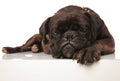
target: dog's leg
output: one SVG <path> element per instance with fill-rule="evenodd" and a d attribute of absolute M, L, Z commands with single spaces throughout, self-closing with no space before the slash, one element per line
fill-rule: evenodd
<path fill-rule="evenodd" d="M 38 52 L 42 51 L 42 46 L 41 45 L 42 39 L 40 35 L 41 34 L 36 34 L 30 38 L 26 43 L 21 46 L 15 47 L 3 47 L 2 51 L 5 53 L 14 53 L 23 52 L 27 51 Z"/>
<path fill-rule="evenodd" d="M 101 31 L 101 32 L 98 36 L 96 41 L 93 42 L 95 43 L 93 43 L 89 46 L 79 50 L 79 51 L 76 55 L 75 54 L 73 58 L 77 59 L 77 62 L 83 64 L 91 64 L 96 61 L 100 60 L 100 56 L 102 55 L 106 55 L 109 54 L 114 53 L 115 49 L 114 50 L 115 46 L 114 39 L 113 38 L 107 29 L 107 27 L 104 27 Z"/>

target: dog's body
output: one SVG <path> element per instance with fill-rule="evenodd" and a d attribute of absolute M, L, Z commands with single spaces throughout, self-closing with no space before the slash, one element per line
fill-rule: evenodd
<path fill-rule="evenodd" d="M 37 34 L 30 38 L 23 46 L 19 46 L 14 48 L 9 47 L 5 47 L 3 48 L 3 52 L 8 53 L 12 53 L 28 51 L 39 52 L 43 52 L 48 54 L 52 54 L 53 57 L 58 58 L 68 58 L 77 59 L 77 61 L 83 64 L 90 63 L 92 63 L 99 60 L 101 55 L 110 54 L 110 53 L 114 53 L 114 46 L 115 46 L 113 37 L 112 37 L 103 21 L 99 16 L 98 14 L 97 14 L 92 10 L 88 8 L 83 8 L 76 6 L 68 6 L 59 10 L 56 14 L 51 17 L 50 17 L 44 21 L 40 28 L 40 34 Z"/>

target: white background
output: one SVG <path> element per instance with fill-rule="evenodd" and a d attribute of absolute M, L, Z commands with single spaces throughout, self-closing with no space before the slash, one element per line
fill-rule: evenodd
<path fill-rule="evenodd" d="M 120 42 L 119 44 L 120 38 L 119 34 L 120 20 L 120 7 L 119 0 L 0 0 L 0 49 L 1 50 L 3 46 L 14 46 L 21 45 L 26 42 L 27 39 L 36 33 L 40 32 L 39 31 L 39 28 L 42 22 L 48 17 L 54 15 L 55 12 L 61 8 L 70 5 L 78 5 L 84 7 L 88 7 L 92 9 L 97 12 L 104 21 L 106 24 L 109 30 L 113 36 L 115 40 L 116 44 L 116 51 L 115 53 L 118 58 L 120 56 L 119 54 Z M 0 55 L 1 56 L 4 54 L 0 51 Z M 0 57 L 1 59 L 3 57 Z"/>

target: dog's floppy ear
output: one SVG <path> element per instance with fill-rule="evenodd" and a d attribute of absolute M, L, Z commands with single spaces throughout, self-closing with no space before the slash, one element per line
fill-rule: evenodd
<path fill-rule="evenodd" d="M 100 31 L 101 28 L 102 30 L 102 28 L 104 24 L 104 23 L 97 13 L 96 13 L 92 10 L 88 8 L 85 8 L 85 13 L 84 14 L 86 15 L 90 25 L 90 28 L 89 29 L 91 33 L 91 35 L 89 35 L 89 40 L 93 40 L 93 43 L 95 39 L 96 41 L 96 38 Z"/>
<path fill-rule="evenodd" d="M 44 21 L 40 27 L 39 32 L 42 37 L 43 42 L 46 44 L 48 42 L 48 38 L 47 40 L 46 36 L 49 32 L 49 22 L 51 18 L 50 16 L 49 18 L 48 18 Z"/>

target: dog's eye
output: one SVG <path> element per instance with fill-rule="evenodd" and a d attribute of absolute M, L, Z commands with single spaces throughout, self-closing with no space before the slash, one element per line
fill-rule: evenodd
<path fill-rule="evenodd" d="M 52 37 L 55 38 L 55 39 L 60 37 L 60 33 L 57 31 L 55 31 L 52 33 Z"/>
<path fill-rule="evenodd" d="M 55 36 L 59 34 L 59 32 L 58 31 L 54 31 L 53 34 Z"/>
<path fill-rule="evenodd" d="M 82 32 L 86 32 L 88 27 L 83 25 L 81 26 L 80 26 L 79 30 Z"/>
<path fill-rule="evenodd" d="M 70 28 L 71 29 L 76 31 L 79 30 L 79 26 L 77 25 L 71 25 Z"/>
<path fill-rule="evenodd" d="M 54 32 L 54 35 L 57 35 L 57 32 Z"/>

